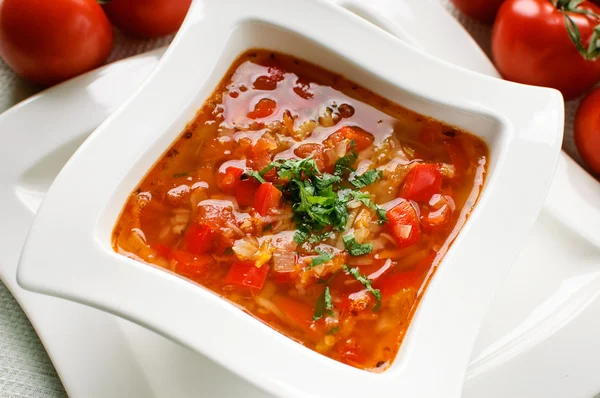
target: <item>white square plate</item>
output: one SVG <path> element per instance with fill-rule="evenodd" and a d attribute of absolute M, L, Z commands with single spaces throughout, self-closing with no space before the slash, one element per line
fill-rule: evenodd
<path fill-rule="evenodd" d="M 208 356 L 266 390 L 281 396 L 396 396 L 451 397 L 460 395 L 467 360 L 487 306 L 515 257 L 545 198 L 559 153 L 563 126 L 563 103 L 559 92 L 504 82 L 455 67 L 412 48 L 348 12 L 330 4 L 315 1 L 269 0 L 215 2 L 195 3 L 181 31 L 154 74 L 123 107 L 98 128 L 69 161 L 52 186 L 37 215 L 24 248 L 19 268 L 19 283 L 26 288 L 88 304 L 139 323 Z M 387 98 L 422 113 L 479 134 L 490 145 L 491 159 L 487 181 L 478 205 L 436 273 L 420 305 L 393 367 L 383 374 L 373 374 L 343 365 L 295 343 L 212 293 L 170 273 L 117 255 L 111 248 L 111 231 L 126 199 L 150 167 L 189 122 L 237 56 L 245 50 L 258 47 L 284 52 L 333 70 Z"/>

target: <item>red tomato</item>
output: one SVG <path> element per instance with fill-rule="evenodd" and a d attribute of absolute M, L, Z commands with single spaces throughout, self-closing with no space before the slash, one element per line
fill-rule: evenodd
<path fill-rule="evenodd" d="M 166 259 L 170 259 L 171 257 L 171 250 L 168 246 L 161 244 L 151 244 L 150 247 L 160 256 Z"/>
<path fill-rule="evenodd" d="M 176 261 L 175 272 L 188 277 L 197 277 L 206 272 L 206 271 L 215 262 L 211 255 L 197 255 L 181 251 L 174 251 L 172 254 L 173 259 Z"/>
<path fill-rule="evenodd" d="M 242 207 L 247 207 L 253 205 L 256 192 L 261 184 L 255 179 L 250 177 L 245 180 L 241 180 L 236 189 L 235 194 L 238 205 Z"/>
<path fill-rule="evenodd" d="M 409 246 L 418 242 L 420 238 L 420 231 L 419 220 L 415 210 L 409 201 L 403 201 L 386 212 L 388 220 L 388 226 L 393 234 L 399 248 L 404 248 Z"/>
<path fill-rule="evenodd" d="M 399 193 L 399 197 L 416 201 L 427 201 L 434 195 L 441 191 L 442 177 L 437 165 L 431 164 L 418 164 L 413 166 L 405 178 Z"/>
<path fill-rule="evenodd" d="M 267 276 L 269 269 L 268 265 L 265 264 L 260 267 L 257 267 L 254 261 L 234 261 L 225 278 L 225 283 L 235 285 L 242 287 L 261 289 Z"/>
<path fill-rule="evenodd" d="M 254 110 L 248 113 L 247 117 L 251 119 L 258 119 L 265 118 L 271 115 L 275 111 L 276 107 L 276 103 L 274 100 L 267 98 L 263 98 L 257 102 L 254 108 Z"/>
<path fill-rule="evenodd" d="M 584 161 L 594 174 L 600 175 L 600 86 L 590 93 L 583 101 L 580 105 L 576 114 L 574 126 L 574 136 L 576 145 L 581 156 Z"/>
<path fill-rule="evenodd" d="M 227 167 L 224 172 L 219 172 L 217 176 L 217 186 L 225 192 L 230 193 L 234 193 L 237 187 L 241 181 L 240 179 L 245 170 L 237 167 Z"/>
<path fill-rule="evenodd" d="M 384 302 L 388 300 L 397 293 L 406 288 L 419 288 L 423 282 L 427 271 L 431 265 L 437 254 L 438 253 L 432 253 L 428 255 L 416 265 L 414 269 L 393 274 L 388 277 L 373 283 L 374 287 L 380 289 L 382 299 Z"/>
<path fill-rule="evenodd" d="M 113 37 L 110 23 L 95 0 L 54 0 L 50 1 L 28 0 L 0 0 L 0 55 L 13 70 L 25 78 L 41 85 L 52 85 L 102 65 L 111 52 Z"/>
<path fill-rule="evenodd" d="M 278 189 L 270 182 L 266 182 L 261 184 L 256 194 L 254 202 L 254 207 L 257 212 L 263 216 L 268 214 L 273 209 L 279 208 L 280 204 L 281 204 L 282 192 Z"/>
<path fill-rule="evenodd" d="M 211 250 L 213 241 L 215 237 L 215 232 L 211 227 L 205 224 L 191 224 L 186 230 L 184 238 L 184 249 L 192 253 L 199 254 L 208 252 Z"/>
<path fill-rule="evenodd" d="M 176 32 L 179 28 L 184 20 L 192 1 L 193 0 L 145 0 L 141 1 L 131 0 L 112 0 L 103 6 L 109 18 L 118 29 L 127 34 L 139 37 L 154 38 L 170 34 Z"/>
<path fill-rule="evenodd" d="M 354 149 L 357 153 L 368 147 L 375 141 L 373 135 L 356 126 L 344 126 L 335 132 L 327 138 L 324 142 L 325 143 L 332 147 L 336 144 L 344 140 L 354 141 L 355 145 Z M 351 149 L 350 145 L 349 143 L 348 150 Z"/>
<path fill-rule="evenodd" d="M 293 151 L 295 155 L 301 158 L 306 158 L 310 155 L 314 159 L 320 171 L 325 171 L 328 165 L 328 160 L 325 154 L 323 145 L 316 143 L 307 143 L 301 145 Z"/>
<path fill-rule="evenodd" d="M 506 0 L 500 9 L 495 22 L 492 35 L 492 52 L 495 63 L 502 76 L 506 79 L 521 83 L 554 88 L 561 91 L 566 100 L 571 99 L 580 95 L 600 80 L 600 60 L 590 61 L 584 59 L 570 39 L 562 12 L 555 7 L 550 0 Z M 591 17 L 569 13 L 581 33 L 583 45 L 587 46 L 598 20 Z M 600 13 L 600 8 L 588 1 L 585 1 L 578 7 Z"/>
<path fill-rule="evenodd" d="M 285 296 L 276 296 L 272 301 L 285 315 L 289 322 L 307 332 L 312 332 L 311 327 L 313 320 L 312 320 L 314 312 L 313 308 L 304 303 Z"/>
<path fill-rule="evenodd" d="M 455 7 L 468 16 L 481 22 L 488 23 L 493 22 L 499 8 L 504 0 L 451 0 Z"/>
<path fill-rule="evenodd" d="M 451 219 L 454 204 L 453 205 L 446 196 L 437 195 L 432 198 L 429 204 L 431 208 L 427 211 L 421 211 L 421 223 L 424 230 L 431 231 L 445 227 Z M 436 201 L 432 206 L 432 202 Z"/>

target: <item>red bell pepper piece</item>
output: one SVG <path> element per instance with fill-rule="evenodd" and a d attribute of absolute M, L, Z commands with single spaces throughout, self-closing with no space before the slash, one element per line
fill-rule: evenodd
<path fill-rule="evenodd" d="M 398 196 L 409 200 L 420 201 L 428 201 L 434 194 L 441 193 L 442 177 L 437 165 L 431 164 L 416 164 L 409 172 L 406 176 L 403 183 Z"/>
<path fill-rule="evenodd" d="M 206 272 L 214 263 L 214 259 L 209 255 L 204 255 L 200 254 L 198 255 L 182 251 L 173 251 L 172 256 L 175 261 L 176 261 L 175 272 L 184 276 L 190 277 L 192 278 L 197 277 Z"/>
<path fill-rule="evenodd" d="M 402 201 L 391 209 L 387 211 L 388 224 L 387 224 L 393 235 L 399 248 L 405 248 L 418 242 L 421 236 L 419 221 L 417 214 L 410 202 L 406 201 Z"/>
<path fill-rule="evenodd" d="M 253 205 L 255 196 L 257 191 L 261 184 L 255 179 L 251 177 L 247 177 L 249 179 L 241 180 L 236 189 L 235 194 L 238 205 L 242 207 L 247 207 Z"/>
<path fill-rule="evenodd" d="M 264 263 L 261 267 L 257 267 L 255 261 L 234 261 L 225 278 L 225 283 L 241 287 L 261 289 L 263 286 L 270 268 Z"/>
<path fill-rule="evenodd" d="M 217 186 L 223 191 L 231 194 L 235 192 L 235 190 L 241 181 L 239 180 L 244 172 L 244 170 L 240 168 L 231 166 L 226 168 L 224 172 L 219 172 L 217 175 Z"/>
<path fill-rule="evenodd" d="M 257 212 L 263 216 L 268 214 L 271 210 L 280 206 L 282 196 L 282 192 L 278 189 L 270 182 L 265 182 L 258 188 L 254 202 L 254 207 Z"/>
<path fill-rule="evenodd" d="M 194 223 L 187 227 L 184 237 L 184 241 L 183 248 L 187 251 L 196 254 L 203 254 L 209 252 L 212 247 L 212 243 L 215 237 L 215 232 L 213 228 L 206 224 L 198 224 Z"/>

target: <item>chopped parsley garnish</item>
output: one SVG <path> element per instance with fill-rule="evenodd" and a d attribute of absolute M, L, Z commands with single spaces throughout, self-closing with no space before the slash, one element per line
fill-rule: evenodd
<path fill-rule="evenodd" d="M 174 174 L 173 173 L 173 177 L 176 178 L 180 178 L 189 176 L 189 173 L 187 172 L 182 172 Z"/>
<path fill-rule="evenodd" d="M 373 309 L 373 311 L 377 311 L 381 305 L 381 293 L 379 289 L 374 289 L 372 286 L 372 281 L 367 277 L 361 274 L 358 268 L 350 268 L 346 265 L 343 265 L 343 270 L 354 277 L 357 281 L 361 283 L 367 290 L 369 292 L 376 298 L 377 302 L 376 306 Z"/>
<path fill-rule="evenodd" d="M 349 181 L 353 186 L 360 189 L 372 184 L 382 177 L 383 172 L 380 170 L 373 169 L 365 172 L 365 173 L 350 180 Z"/>
<path fill-rule="evenodd" d="M 373 202 L 370 195 L 366 193 L 359 191 L 347 190 L 345 191 L 355 199 L 359 201 L 372 210 L 375 211 L 380 220 L 380 223 L 387 221 L 387 217 L 386 212 L 384 209 L 377 205 Z"/>
<path fill-rule="evenodd" d="M 334 258 L 334 254 L 322 251 L 323 250 L 316 249 L 316 250 L 319 254 L 319 255 L 313 258 L 309 267 L 306 268 L 310 268 L 309 269 L 314 267 L 325 263 L 332 260 Z"/>
<path fill-rule="evenodd" d="M 318 298 L 315 306 L 315 310 L 313 316 L 313 321 L 316 321 L 326 316 L 333 316 L 333 311 L 334 307 L 332 302 L 332 298 L 330 292 L 329 286 L 326 286 L 322 294 Z"/>
<path fill-rule="evenodd" d="M 326 335 L 331 335 L 335 334 L 339 331 L 339 327 L 337 326 L 334 327 L 330 329 L 330 330 L 326 332 Z"/>
<path fill-rule="evenodd" d="M 248 170 L 244 173 L 247 175 L 254 178 L 260 182 L 261 183 L 262 183 L 266 182 L 263 177 L 260 173 L 253 170 Z"/>
<path fill-rule="evenodd" d="M 308 240 L 308 242 L 312 244 L 320 242 L 325 240 L 328 239 L 333 236 L 333 232 L 331 231 L 320 234 L 313 234 Z"/>
<path fill-rule="evenodd" d="M 273 228 L 273 224 L 272 223 L 268 223 L 270 224 L 265 225 L 262 230 L 262 232 L 266 232 L 271 230 Z"/>
<path fill-rule="evenodd" d="M 261 177 L 271 170 L 276 168 L 279 179 L 287 183 L 279 188 L 287 200 L 291 201 L 294 214 L 294 219 L 297 229 L 294 239 L 297 243 L 301 244 L 305 242 L 311 232 L 319 231 L 328 226 L 340 230 L 344 228 L 348 219 L 347 201 L 343 197 L 339 197 L 333 189 L 333 185 L 340 182 L 342 178 L 326 173 L 321 173 L 314 159 L 310 157 L 299 160 L 277 160 L 272 162 L 259 173 Z"/>
<path fill-rule="evenodd" d="M 357 159 L 358 159 L 358 155 L 352 150 L 349 154 L 344 156 L 340 158 L 336 161 L 334 169 L 334 173 L 336 176 L 340 176 L 346 173 L 354 172 L 353 166 Z"/>
<path fill-rule="evenodd" d="M 228 256 L 233 254 L 234 253 L 232 248 L 231 247 L 227 247 L 224 252 L 226 256 L 227 254 Z"/>
<path fill-rule="evenodd" d="M 372 252 L 373 248 L 372 244 L 370 243 L 361 244 L 357 242 L 354 236 L 350 234 L 343 236 L 343 241 L 346 249 L 350 255 L 355 256 L 359 256 L 368 254 Z"/>

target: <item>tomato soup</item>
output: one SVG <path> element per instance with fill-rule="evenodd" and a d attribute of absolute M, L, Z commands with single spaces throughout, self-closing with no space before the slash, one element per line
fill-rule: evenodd
<path fill-rule="evenodd" d="M 230 301 L 278 331 L 317 352 L 354 367 L 377 372 L 387 369 L 393 362 L 427 282 L 476 203 L 485 179 L 490 154 L 485 143 L 474 135 L 419 114 L 387 100 L 337 74 L 290 56 L 263 50 L 252 50 L 240 56 L 192 121 L 131 194 L 113 232 L 113 249 L 129 257 L 169 270 L 199 284 Z"/>

